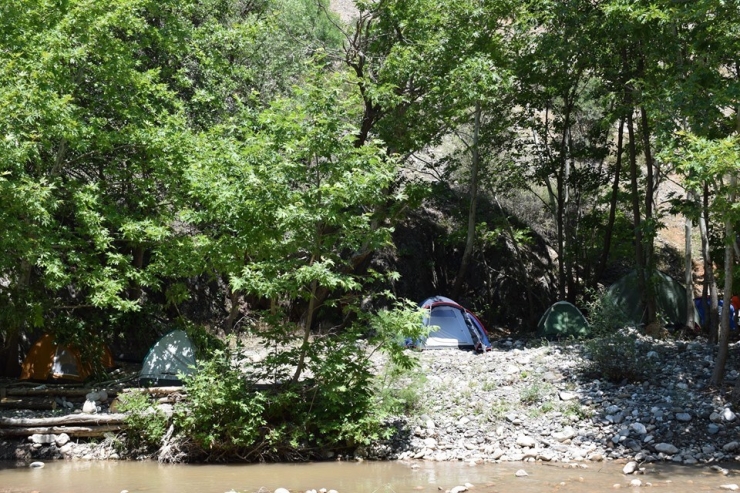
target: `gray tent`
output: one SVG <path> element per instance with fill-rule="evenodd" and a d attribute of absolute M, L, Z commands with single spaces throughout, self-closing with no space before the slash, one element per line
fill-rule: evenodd
<path fill-rule="evenodd" d="M 569 336 L 580 337 L 590 336 L 591 332 L 588 322 L 578 308 L 566 301 L 559 301 L 552 305 L 542 316 L 538 324 L 538 335 L 545 337 L 565 337 Z"/>
<path fill-rule="evenodd" d="M 183 385 L 179 375 L 192 375 L 196 363 L 194 346 L 185 332 L 181 330 L 174 330 L 164 336 L 152 346 L 144 361 L 139 377 L 141 386 L 164 386 Z"/>
<path fill-rule="evenodd" d="M 658 313 L 664 317 L 667 323 L 683 326 L 686 322 L 687 308 L 686 288 L 669 276 L 659 271 L 655 271 L 650 280 L 655 290 Z M 638 326 L 643 323 L 645 314 L 640 297 L 636 271 L 632 271 L 608 288 L 608 293 L 615 303 L 634 324 Z M 692 303 L 693 317 L 698 324 L 698 316 Z"/>

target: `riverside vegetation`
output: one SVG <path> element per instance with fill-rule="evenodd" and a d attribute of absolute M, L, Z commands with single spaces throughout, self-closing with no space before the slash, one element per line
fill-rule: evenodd
<path fill-rule="evenodd" d="M 21 0 L 0 3 L 0 370 L 8 378 L 19 376 L 22 353 L 45 331 L 94 362 L 106 343 L 118 354 L 136 358 L 162 334 L 176 327 L 186 329 L 199 347 L 201 366 L 183 402 L 160 410 L 141 395 L 122 399 L 130 413 L 128 446 L 111 434 L 104 446 L 149 455 L 157 448 L 166 460 L 296 460 L 368 450 L 387 439 L 396 455 L 395 437 L 411 422 L 398 418 L 432 397 L 415 397 L 439 376 L 398 387 L 414 364 L 399 342 L 424 336 L 414 301 L 435 293 L 448 294 L 478 313 L 490 329 L 531 338 L 539 315 L 555 300 L 595 304 L 600 288 L 634 267 L 648 327 L 693 325 L 693 320 L 662 321 L 656 306 L 651 272 L 668 267 L 692 287 L 694 263 L 703 265 L 702 291 L 709 300 L 705 352 L 717 347 L 707 394 L 723 400 L 730 347 L 729 309 L 719 320 L 718 297 L 731 298 L 735 276 L 740 114 L 740 6 L 730 1 L 617 0 L 552 2 L 501 0 L 358 0 L 343 22 L 324 0 Z M 606 343 L 586 343 L 600 381 L 626 379 L 653 388 L 641 367 L 652 362 L 626 333 Z M 532 380 L 534 368 L 522 369 L 518 403 L 568 415 L 549 395 L 553 382 Z M 491 443 L 498 428 L 472 448 L 484 456 L 519 457 L 507 442 Z M 681 248 L 661 237 L 663 226 L 679 217 L 686 223 Z M 248 362 L 229 337 L 258 339 L 265 350 Z M 657 452 L 639 426 L 613 443 L 620 450 L 640 438 L 651 458 Z M 437 454 L 442 433 L 420 423 L 416 437 Z M 69 447 L 64 438 L 48 437 L 30 447 L 38 452 Z M 498 409 L 505 417 L 508 404 L 497 399 L 470 416 Z M 692 413 L 674 411 L 650 418 L 660 432 L 666 417 Z M 497 351 L 469 361 L 472 366 L 506 354 Z M 644 408 L 625 405 L 646 426 Z M 443 420 L 425 410 L 436 430 Z M 717 436 L 733 421 L 719 420 Z M 725 414 L 714 401 L 711 416 Z M 502 382 L 481 383 L 493 392 Z M 384 354 L 383 372 L 373 365 Z M 674 195 L 661 192 L 675 181 Z"/>

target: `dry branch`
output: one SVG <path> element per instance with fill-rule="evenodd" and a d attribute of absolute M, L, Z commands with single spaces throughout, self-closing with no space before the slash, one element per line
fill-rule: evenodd
<path fill-rule="evenodd" d="M 23 398 L 15 397 L 5 397 L 0 399 L 0 408 L 17 409 L 44 410 L 52 410 L 56 409 L 57 405 L 56 401 L 52 398 L 45 398 L 27 397 Z"/>

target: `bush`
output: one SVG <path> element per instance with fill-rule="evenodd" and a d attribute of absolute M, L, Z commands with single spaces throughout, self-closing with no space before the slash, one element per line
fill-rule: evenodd
<path fill-rule="evenodd" d="M 591 299 L 586 304 L 586 310 L 587 316 L 592 332 L 595 337 L 603 337 L 612 335 L 619 330 L 634 324 L 617 304 L 615 299 L 611 296 L 607 290 L 601 289 L 598 291 L 591 291 L 586 295 Z"/>
<path fill-rule="evenodd" d="M 119 403 L 119 410 L 129 414 L 125 419 L 126 428 L 126 442 L 130 451 L 137 453 L 147 453 L 160 447 L 168 425 L 168 418 L 162 411 L 155 406 L 149 396 L 139 391 L 122 394 L 118 397 Z"/>
<path fill-rule="evenodd" d="M 641 350 L 639 341 L 626 330 L 621 330 L 607 336 L 591 340 L 585 343 L 584 348 L 588 352 L 584 371 L 591 378 L 601 378 L 614 382 L 620 382 L 624 380 L 632 382 L 638 382 L 647 379 L 655 371 L 655 364 L 652 359 L 647 358 L 645 352 Z"/>

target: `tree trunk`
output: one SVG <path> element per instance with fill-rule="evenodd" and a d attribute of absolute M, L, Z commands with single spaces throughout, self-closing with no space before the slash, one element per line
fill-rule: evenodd
<path fill-rule="evenodd" d="M 686 315 L 685 326 L 690 329 L 694 329 L 694 301 L 693 303 L 694 295 L 693 277 L 692 248 L 692 244 L 691 240 L 692 234 L 692 221 L 688 214 L 685 218 L 685 270 L 686 302 Z M 694 196 L 693 192 L 687 192 L 689 202 L 693 200 Z"/>
<path fill-rule="evenodd" d="M 474 129 L 472 146 L 470 188 L 470 204 L 469 209 L 466 242 L 465 248 L 458 273 L 455 279 L 452 291 L 452 298 L 457 299 L 460 293 L 467 269 L 474 250 L 476 223 L 476 216 L 478 185 L 478 176 L 480 164 L 479 141 L 481 110 L 480 103 L 476 103 L 474 118 Z"/>
<path fill-rule="evenodd" d="M 635 241 L 636 272 L 641 301 L 642 313 L 646 307 L 646 286 L 645 263 L 643 252 L 640 203 L 638 180 L 638 172 L 633 119 L 632 110 L 630 107 L 627 117 L 628 136 L 629 142 L 628 148 L 629 152 L 632 205 Z"/>
<path fill-rule="evenodd" d="M 650 128 L 647 113 L 643 105 L 640 107 L 642 135 L 646 168 L 645 207 L 645 221 L 649 226 L 654 218 L 653 208 L 655 188 L 654 172 L 655 168 L 654 162 L 651 151 L 650 138 Z M 650 278 L 653 274 L 654 268 L 654 234 L 650 233 L 643 237 L 644 259 L 644 266 L 646 270 L 646 284 L 645 299 L 646 303 L 647 319 L 646 323 L 649 325 L 657 320 L 657 306 L 656 295 L 653 282 L 650 282 Z M 656 230 L 651 227 L 650 231 Z"/>
<path fill-rule="evenodd" d="M 723 381 L 724 373 L 729 350 L 730 318 L 730 299 L 732 291 L 733 277 L 733 259 L 734 249 L 731 242 L 734 241 L 734 230 L 732 220 L 728 217 L 725 222 L 725 251 L 724 262 L 725 279 L 723 297 L 724 297 L 723 308 L 721 315 L 720 332 L 718 344 L 718 351 L 711 379 L 712 385 L 719 386 Z M 734 188 L 736 181 L 734 174 L 731 178 L 731 187 Z M 730 196 L 730 202 L 734 202 L 734 197 Z"/>
<path fill-rule="evenodd" d="M 606 269 L 610 251 L 618 201 L 619 187 L 623 147 L 623 143 L 624 117 L 620 117 L 617 140 L 617 150 L 614 175 L 614 180 L 612 184 L 612 190 L 610 202 L 609 217 L 605 232 L 604 243 L 600 260 L 593 284 L 595 286 L 599 279 L 601 279 Z"/>
<path fill-rule="evenodd" d="M 708 326 L 709 343 L 713 344 L 717 341 L 719 324 L 718 301 L 718 297 L 716 281 L 714 275 L 714 267 L 711 259 L 708 228 L 707 229 L 709 208 L 708 203 L 708 195 L 709 197 L 708 185 L 704 184 L 702 214 L 700 214 L 699 223 L 700 232 L 702 243 L 702 254 L 704 265 L 704 272 L 705 282 L 708 288 L 710 297 L 710 303 L 707 311 L 705 309 L 705 315 Z M 706 302 L 703 298 L 702 303 Z"/>

